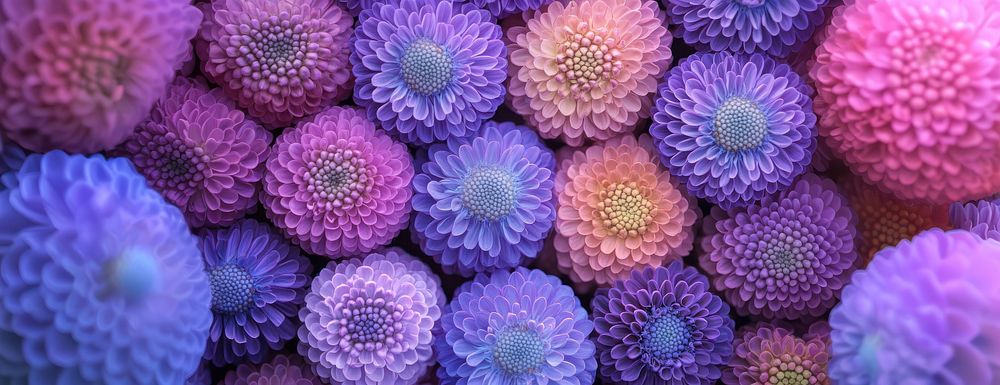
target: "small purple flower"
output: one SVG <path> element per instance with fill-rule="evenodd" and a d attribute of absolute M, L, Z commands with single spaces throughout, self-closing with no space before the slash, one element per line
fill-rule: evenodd
<path fill-rule="evenodd" d="M 825 333 L 813 333 L 813 331 L 828 328 L 823 321 L 812 326 L 806 336 L 800 338 L 790 330 L 777 325 L 765 323 L 746 327 L 739 332 L 734 344 L 734 354 L 723 374 L 722 382 L 726 385 L 829 385 L 828 366 L 830 358 L 829 347 L 829 336 Z"/>
<path fill-rule="evenodd" d="M 991 199 L 965 203 L 955 202 L 950 207 L 950 223 L 954 228 L 967 230 L 985 239 L 992 239 L 1000 241 L 1000 197 Z"/>
<path fill-rule="evenodd" d="M 297 355 L 278 355 L 268 362 L 261 365 L 243 364 L 226 374 L 225 380 L 218 385 L 320 385 L 324 384 L 303 359 Z"/>

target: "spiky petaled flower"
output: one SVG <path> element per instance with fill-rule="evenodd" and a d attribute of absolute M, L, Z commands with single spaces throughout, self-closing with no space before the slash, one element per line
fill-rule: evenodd
<path fill-rule="evenodd" d="M 335 258 L 366 253 L 388 243 L 406 226 L 411 208 L 410 203 L 412 192 L 410 185 L 413 174 L 412 160 L 405 146 L 391 139 L 379 130 L 358 109 L 331 107 L 325 111 L 299 123 L 294 129 L 286 130 L 276 141 L 266 165 L 263 191 L 261 197 L 268 218 L 294 242 L 309 253 Z"/>
<path fill-rule="evenodd" d="M 319 112 L 350 93 L 349 41 L 352 34 L 352 17 L 331 0 L 213 0 L 201 6 L 205 17 L 196 47 L 205 76 L 218 85 L 241 107 L 269 128 L 286 127 L 305 117 Z"/>
<path fill-rule="evenodd" d="M 429 148 L 429 161 L 422 165 L 422 170 L 414 179 L 414 193 L 413 204 L 415 215 L 412 228 L 422 250 L 442 266 L 446 273 L 471 276 L 476 273 L 516 267 L 534 259 L 549 234 L 555 219 L 555 201 L 553 187 L 555 162 L 554 155 L 529 128 L 513 124 L 488 122 L 476 137 L 465 139 L 453 139 L 444 144 L 435 144 Z"/>
<path fill-rule="evenodd" d="M 734 343 L 734 355 L 723 374 L 722 381 L 725 385 L 829 385 L 828 368 L 830 357 L 828 342 L 828 337 L 824 335 L 801 338 L 797 336 L 790 330 L 772 324 L 758 324 L 740 332 Z"/>
<path fill-rule="evenodd" d="M 966 203 L 955 202 L 951 205 L 949 211 L 949 222 L 955 228 L 969 231 L 985 239 L 991 239 L 1000 241 L 1000 199 L 994 198 L 992 199 Z"/>
<path fill-rule="evenodd" d="M 604 286 L 610 285 L 614 280 L 627 278 L 631 270 L 660 265 L 687 255 L 693 247 L 693 226 L 698 216 L 695 204 L 681 189 L 676 179 L 658 165 L 651 138 L 644 135 L 637 140 L 631 136 L 623 136 L 576 152 L 561 164 L 556 179 L 557 207 L 556 232 L 554 241 L 559 267 L 576 283 L 593 283 Z"/>
<path fill-rule="evenodd" d="M 106 160 L 102 155 L 88 157 L 56 151 L 40 155 L 30 155 L 18 171 L 3 174 L 0 192 L 0 253 L 3 257 L 0 296 L 0 384 L 24 384 L 129 385 L 134 384 L 173 385 L 183 383 L 199 364 L 211 322 L 209 285 L 195 240 L 179 210 L 165 201 L 125 159 Z"/>
<path fill-rule="evenodd" d="M 519 267 L 512 271 L 499 270 L 491 274 L 481 274 L 461 287 L 446 308 L 442 321 L 443 335 L 437 338 L 435 344 L 440 365 L 437 374 L 443 385 L 484 385 L 507 384 L 542 385 L 549 384 L 574 385 L 588 385 L 593 383 L 597 366 L 593 341 L 587 339 L 593 329 L 593 324 L 571 288 L 562 284 L 558 278 L 536 270 Z"/>
<path fill-rule="evenodd" d="M 509 90 L 511 107 L 545 138 L 558 138 L 572 146 L 580 146 L 588 139 L 602 141 L 633 130 L 640 120 L 649 117 L 657 82 L 669 66 L 672 58 L 670 47 L 672 37 L 655 0 L 571 0 L 554 2 L 538 11 L 527 11 L 523 15 L 525 25 L 510 28 L 507 33 L 511 58 Z"/>
<path fill-rule="evenodd" d="M 147 115 L 150 108 L 173 78 L 198 29 L 201 13 L 186 0 L 58 0 L 42 1 L 0 0 L 0 83 L 0 133 L 27 149 L 38 152 L 61 149 L 73 152 L 94 152 L 109 149 L 124 141 Z"/>
<path fill-rule="evenodd" d="M 612 384 L 661 385 L 712 385 L 721 377 L 724 365 L 729 361 L 733 350 L 734 322 L 729 316 L 729 306 L 719 297 L 711 293 L 707 279 L 692 267 L 684 267 L 682 261 L 675 261 L 669 265 L 632 271 L 627 279 L 617 280 L 610 289 L 595 296 L 593 307 L 597 346 L 601 377 Z"/>
<path fill-rule="evenodd" d="M 277 355 L 268 362 L 261 365 L 243 364 L 227 373 L 221 385 L 320 385 L 324 384 L 303 359 L 296 355 Z"/>
<path fill-rule="evenodd" d="M 479 129 L 483 120 L 492 116 L 504 99 L 507 62 L 507 51 L 501 40 L 502 32 L 488 12 L 466 4 L 454 4 L 450 1 L 426 0 L 389 0 L 374 4 L 361 14 L 351 58 L 356 82 L 354 96 L 357 103 L 366 108 L 369 118 L 380 123 L 381 127 L 407 143 L 425 144 L 450 138 L 469 136 Z"/>
<path fill-rule="evenodd" d="M 829 374 L 833 383 L 838 385 L 929 384 L 940 385 L 995 384 L 1000 378 L 1000 363 L 997 353 L 1000 345 L 1000 283 L 995 275 L 1000 269 L 1000 244 L 960 230 L 945 232 L 934 229 L 879 252 L 867 268 L 853 275 L 851 284 L 844 289 L 842 301 L 831 313 L 832 360 Z"/>
<path fill-rule="evenodd" d="M 515 15 L 525 11 L 536 10 L 541 8 L 554 0 L 463 0 L 487 10 L 495 17 L 500 18 L 504 18 L 508 16 Z"/>
<path fill-rule="evenodd" d="M 194 227 L 230 225 L 247 214 L 256 204 L 271 136 L 265 129 L 245 116 L 219 89 L 210 89 L 199 81 L 178 77 L 168 88 L 163 97 L 154 105 L 150 115 L 124 144 L 116 149 L 113 154 L 127 157 L 146 178 L 151 186 L 165 197 L 167 201 L 181 208 L 189 224 Z"/>
<path fill-rule="evenodd" d="M 432 350 L 432 330 L 440 317 L 445 299 L 440 282 L 428 267 L 412 256 L 398 249 L 388 249 L 382 252 L 370 254 L 364 258 L 330 263 L 315 279 L 299 314 L 304 324 L 299 330 L 299 353 L 308 359 L 319 376 L 335 384 L 358 385 L 403 385 L 415 383 L 433 363 Z"/>
<path fill-rule="evenodd" d="M 1000 106 L 1000 83 L 993 80 L 1000 77 L 1000 19 L 993 16 L 1000 11 L 1000 4 L 993 0 L 855 0 L 836 10 L 826 38 L 817 49 L 816 62 L 809 72 L 817 87 L 816 110 L 820 118 L 820 131 L 836 155 L 844 160 L 855 174 L 903 199 L 917 199 L 940 203 L 982 198 L 1000 190 Z"/>
<path fill-rule="evenodd" d="M 766 196 L 787 188 L 809 166 L 816 144 L 815 118 L 811 104 L 812 91 L 790 67 L 762 54 L 738 55 L 724 52 L 697 54 L 685 60 L 670 71 L 661 87 L 650 132 L 656 140 L 663 162 L 687 187 L 694 195 L 726 208 L 748 205 Z"/>
<path fill-rule="evenodd" d="M 704 223 L 704 236 L 701 240 L 702 253 L 698 260 L 708 274 L 715 290 L 719 291 L 739 314 L 763 318 L 793 320 L 819 318 L 837 303 L 839 293 L 856 269 L 858 258 L 855 242 L 856 220 L 846 198 L 832 181 L 809 174 L 803 176 L 788 189 L 774 196 L 766 197 L 757 204 L 725 211 L 715 207 Z"/>

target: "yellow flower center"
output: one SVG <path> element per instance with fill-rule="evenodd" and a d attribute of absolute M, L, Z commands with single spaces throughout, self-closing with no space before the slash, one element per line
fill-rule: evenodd
<path fill-rule="evenodd" d="M 615 183 L 608 186 L 600 193 L 600 202 L 598 206 L 598 213 L 605 228 L 623 237 L 636 236 L 644 233 L 647 229 L 648 224 L 653 220 L 652 214 L 656 207 L 643 193 L 635 182 Z"/>

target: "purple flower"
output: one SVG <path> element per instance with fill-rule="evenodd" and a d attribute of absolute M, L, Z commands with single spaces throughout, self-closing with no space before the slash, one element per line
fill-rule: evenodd
<path fill-rule="evenodd" d="M 486 9 L 495 17 L 502 18 L 530 10 L 537 10 L 554 0 L 463 0 L 478 7 Z"/>
<path fill-rule="evenodd" d="M 314 373 L 308 364 L 300 357 L 296 355 L 278 355 L 267 363 L 260 365 L 243 364 L 226 374 L 225 380 L 218 385 L 321 385 L 325 384 Z"/>
<path fill-rule="evenodd" d="M 724 385 L 829 385 L 828 366 L 830 358 L 829 347 L 829 337 L 827 333 L 813 334 L 813 330 L 828 328 L 823 321 L 810 328 L 810 333 L 801 339 L 790 330 L 776 325 L 764 323 L 748 327 L 739 333 L 734 344 L 734 354 L 725 371 L 722 380 Z"/>
<path fill-rule="evenodd" d="M 954 228 L 967 230 L 985 239 L 991 239 L 1000 241 L 1000 197 L 991 199 L 965 203 L 955 202 L 950 207 L 950 223 Z"/>

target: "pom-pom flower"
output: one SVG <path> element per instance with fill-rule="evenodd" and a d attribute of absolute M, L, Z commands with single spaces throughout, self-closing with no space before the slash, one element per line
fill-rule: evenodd
<path fill-rule="evenodd" d="M 723 374 L 722 382 L 726 385 L 829 385 L 828 368 L 830 356 L 827 336 L 821 335 L 808 338 L 799 338 L 790 330 L 770 324 L 760 324 L 740 333 L 734 344 L 734 355 Z"/>
<path fill-rule="evenodd" d="M 696 54 L 672 69 L 661 87 L 650 132 L 656 139 L 663 163 L 670 169 L 671 174 L 680 178 L 694 195 L 726 208 L 744 206 L 788 187 L 796 177 L 803 173 L 810 162 L 816 146 L 815 116 L 811 104 L 811 90 L 790 67 L 761 54 L 737 55 L 724 52 L 711 54 Z"/>
<path fill-rule="evenodd" d="M 949 216 L 950 224 L 956 228 L 967 230 L 985 239 L 991 239 L 1000 241 L 1000 199 L 994 198 L 995 199 L 966 203 L 953 203 L 950 208 L 950 212 Z"/>
<path fill-rule="evenodd" d="M 167 201 L 181 208 L 191 226 L 198 227 L 207 225 L 226 226 L 241 218 L 256 205 L 271 136 L 265 129 L 249 119 L 218 89 L 209 90 L 204 84 L 179 77 L 154 106 L 148 119 L 137 127 L 135 133 L 113 153 L 129 158 L 140 173 L 146 177 L 152 187 L 163 195 Z"/>
<path fill-rule="evenodd" d="M 108 160 L 99 155 L 88 157 L 56 151 L 41 155 L 30 155 L 20 169 L 3 175 L 0 191 L 0 252 L 4 263 L 0 279 L 0 375 L 0 383 L 19 384 L 129 385 L 133 384 L 174 385 L 183 383 L 198 367 L 211 322 L 209 285 L 196 242 L 177 207 L 167 204 L 123 158 Z"/>
<path fill-rule="evenodd" d="M 866 269 L 855 274 L 850 285 L 844 289 L 842 301 L 830 315 L 832 349 L 829 375 L 833 383 L 839 385 L 901 384 L 965 385 L 970 384 L 995 384 L 1000 378 L 1000 364 L 997 353 L 1000 349 L 1000 284 L 996 274 L 1000 269 L 1000 243 L 982 239 L 968 232 L 931 230 L 880 252 Z"/>
<path fill-rule="evenodd" d="M 836 10 L 826 38 L 817 49 L 816 62 L 809 73 L 817 88 L 815 103 L 821 134 L 838 157 L 843 159 L 853 172 L 902 199 L 918 199 L 941 204 L 960 200 L 981 198 L 1000 190 L 1000 86 L 1000 32 L 1000 4 L 993 0 L 855 0 Z"/>
<path fill-rule="evenodd" d="M 545 138 L 558 138 L 573 146 L 582 145 L 586 139 L 602 141 L 633 130 L 640 120 L 648 117 L 658 80 L 669 66 L 672 58 L 670 47 L 672 37 L 666 26 L 663 14 L 653 0 L 571 0 L 554 2 L 540 10 L 524 12 L 524 25 L 510 28 L 507 33 L 511 60 L 509 89 L 512 109 L 523 116 Z"/>
<path fill-rule="evenodd" d="M 704 251 L 698 260 L 708 274 L 715 290 L 719 291 L 739 314 L 765 318 L 794 320 L 820 317 L 835 305 L 840 291 L 855 271 L 858 257 L 854 241 L 856 221 L 846 199 L 832 181 L 807 174 L 794 183 L 789 189 L 775 196 L 766 197 L 758 204 L 726 211 L 715 207 L 705 222 L 701 246 Z"/>
<path fill-rule="evenodd" d="M 650 138 L 644 135 L 638 140 L 630 136 L 624 136 L 576 152 L 560 166 L 556 179 L 558 205 L 554 243 L 560 268 L 576 283 L 594 283 L 604 286 L 610 285 L 613 280 L 627 278 L 631 270 L 651 266 L 658 266 L 687 255 L 693 247 L 693 226 L 698 216 L 694 202 L 683 193 L 676 179 L 658 166 Z"/>
<path fill-rule="evenodd" d="M 320 385 L 324 384 L 303 359 L 295 355 L 278 355 L 265 364 L 259 365 L 243 364 L 226 374 L 224 381 L 219 385 Z"/>
<path fill-rule="evenodd" d="M 205 76 L 218 85 L 233 99 L 252 116 L 271 128 L 287 126 L 306 116 L 319 112 L 339 99 L 348 95 L 350 90 L 349 41 L 352 34 L 352 17 L 331 0 L 214 0 L 201 6 L 205 16 L 197 46 Z"/>
<path fill-rule="evenodd" d="M 334 258 L 365 253 L 388 243 L 408 224 L 412 191 L 410 185 L 413 174 L 412 160 L 405 146 L 394 141 L 377 129 L 361 112 L 350 108 L 333 107 L 299 124 L 278 137 L 267 162 L 261 199 L 268 217 L 306 252 Z"/>
<path fill-rule="evenodd" d="M 474 280 L 463 285 L 448 306 L 442 319 L 443 335 L 437 338 L 435 343 L 440 367 L 437 373 L 443 385 L 549 384 L 572 385 L 588 385 L 593 383 L 596 367 L 594 344 L 588 338 L 593 328 L 593 324 L 571 288 L 562 284 L 558 278 L 536 270 L 518 268 L 511 272 L 500 270 L 492 274 L 480 274 Z"/>
<path fill-rule="evenodd" d="M 436 144 L 429 148 L 429 161 L 421 166 L 422 172 L 415 177 L 413 205 L 415 213 L 413 229 L 422 250 L 433 257 L 448 273 L 471 276 L 476 273 L 515 267 L 531 260 L 537 255 L 555 220 L 555 200 L 553 196 L 554 154 L 544 146 L 535 133 L 525 127 L 512 124 L 488 122 L 477 137 L 463 140 L 453 139 L 444 144 Z"/>
<path fill-rule="evenodd" d="M 464 0 L 470 3 L 487 10 L 494 16 L 498 18 L 502 18 L 530 10 L 536 10 L 553 1 L 554 0 Z"/>
<path fill-rule="evenodd" d="M 0 61 L 0 133 L 31 151 L 67 150 L 73 152 L 93 152 L 109 149 L 124 141 L 148 114 L 150 108 L 173 78 L 198 29 L 201 13 L 186 0 L 58 0 L 44 1 L 0 0 Z"/>
<path fill-rule="evenodd" d="M 628 279 L 616 281 L 610 289 L 595 296 L 593 307 L 597 347 L 601 377 L 613 384 L 658 385 L 712 385 L 721 377 L 724 364 L 728 362 L 733 350 L 734 322 L 729 316 L 729 306 L 709 291 L 709 283 L 695 268 L 684 267 L 682 261 L 676 261 L 667 266 L 633 271 Z"/>
<path fill-rule="evenodd" d="M 299 353 L 308 358 L 318 375 L 336 384 L 353 385 L 402 385 L 415 383 L 433 363 L 432 350 L 432 330 L 440 317 L 445 298 L 439 280 L 426 265 L 399 249 L 388 249 L 383 252 L 331 264 L 321 271 L 315 279 L 299 314 L 303 324 L 299 331 Z"/>
<path fill-rule="evenodd" d="M 361 14 L 353 51 L 350 58 L 357 81 L 355 87 L 355 101 L 366 108 L 369 118 L 379 122 L 380 126 L 407 143 L 424 144 L 456 137 L 469 136 L 479 129 L 483 120 L 491 117 L 502 102 L 505 94 L 503 83 L 506 78 L 507 53 L 501 38 L 502 32 L 488 12 L 471 6 L 436 0 L 393 0 L 374 4 Z"/>

